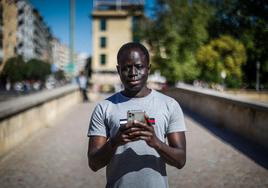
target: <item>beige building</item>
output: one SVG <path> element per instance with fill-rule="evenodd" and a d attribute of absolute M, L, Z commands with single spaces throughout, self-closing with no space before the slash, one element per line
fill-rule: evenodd
<path fill-rule="evenodd" d="M 92 77 L 92 82 L 97 85 L 110 84 L 120 84 L 118 75 L 117 77 L 116 65 L 117 63 L 116 56 L 119 49 L 122 45 L 127 42 L 134 41 L 133 31 L 135 25 L 135 21 L 140 18 L 143 14 L 144 2 L 140 0 L 132 1 L 112 0 L 110 1 L 96 0 L 93 2 L 92 23 L 92 40 L 93 44 L 92 46 L 93 50 L 92 55 L 92 68 L 93 72 Z"/>
<path fill-rule="evenodd" d="M 1 72 L 4 66 L 6 60 L 10 57 L 14 56 L 16 53 L 16 48 L 17 40 L 16 36 L 17 24 L 17 7 L 15 1 L 16 0 L 1 0 L 2 10 L 2 24 L 1 28 L 2 32 L 2 39 L 1 44 L 2 42 L 2 60 L 3 60 L 1 65 L 0 66 L 0 72 Z"/>

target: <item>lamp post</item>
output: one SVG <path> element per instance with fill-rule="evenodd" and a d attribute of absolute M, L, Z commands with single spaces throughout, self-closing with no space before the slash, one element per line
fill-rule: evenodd
<path fill-rule="evenodd" d="M 223 80 L 223 88 L 225 84 L 226 73 L 223 69 L 223 71 L 221 71 L 221 77 Z"/>
<path fill-rule="evenodd" d="M 69 63 L 67 67 L 67 68 L 70 78 L 73 78 L 74 74 L 74 67 L 75 69 L 74 64 L 74 16 L 75 12 L 74 14 L 75 8 L 75 0 L 70 0 L 70 26 L 69 41 L 70 45 L 69 50 Z"/>
<path fill-rule="evenodd" d="M 258 60 L 256 63 L 256 91 L 259 91 L 260 80 L 259 79 L 260 75 L 259 74 L 260 67 L 260 63 Z"/>

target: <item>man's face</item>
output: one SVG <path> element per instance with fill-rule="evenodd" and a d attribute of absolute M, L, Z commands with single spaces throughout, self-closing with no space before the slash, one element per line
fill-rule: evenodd
<path fill-rule="evenodd" d="M 124 86 L 126 91 L 135 92 L 140 91 L 145 87 L 149 72 L 149 65 L 146 61 L 146 58 L 142 51 L 138 49 L 131 49 L 122 54 L 119 62 L 117 68 L 121 80 Z"/>

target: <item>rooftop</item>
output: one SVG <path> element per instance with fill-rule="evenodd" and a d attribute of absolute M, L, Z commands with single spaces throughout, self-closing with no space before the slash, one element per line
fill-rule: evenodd
<path fill-rule="evenodd" d="M 93 9 L 96 10 L 130 10 L 143 10 L 144 8 L 144 0 L 93 0 Z"/>

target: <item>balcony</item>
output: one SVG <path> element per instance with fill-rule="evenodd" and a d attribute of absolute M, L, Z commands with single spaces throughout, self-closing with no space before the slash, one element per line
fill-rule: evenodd
<path fill-rule="evenodd" d="M 93 3 L 93 9 L 96 10 L 143 10 L 144 8 L 144 0 L 94 0 Z"/>

